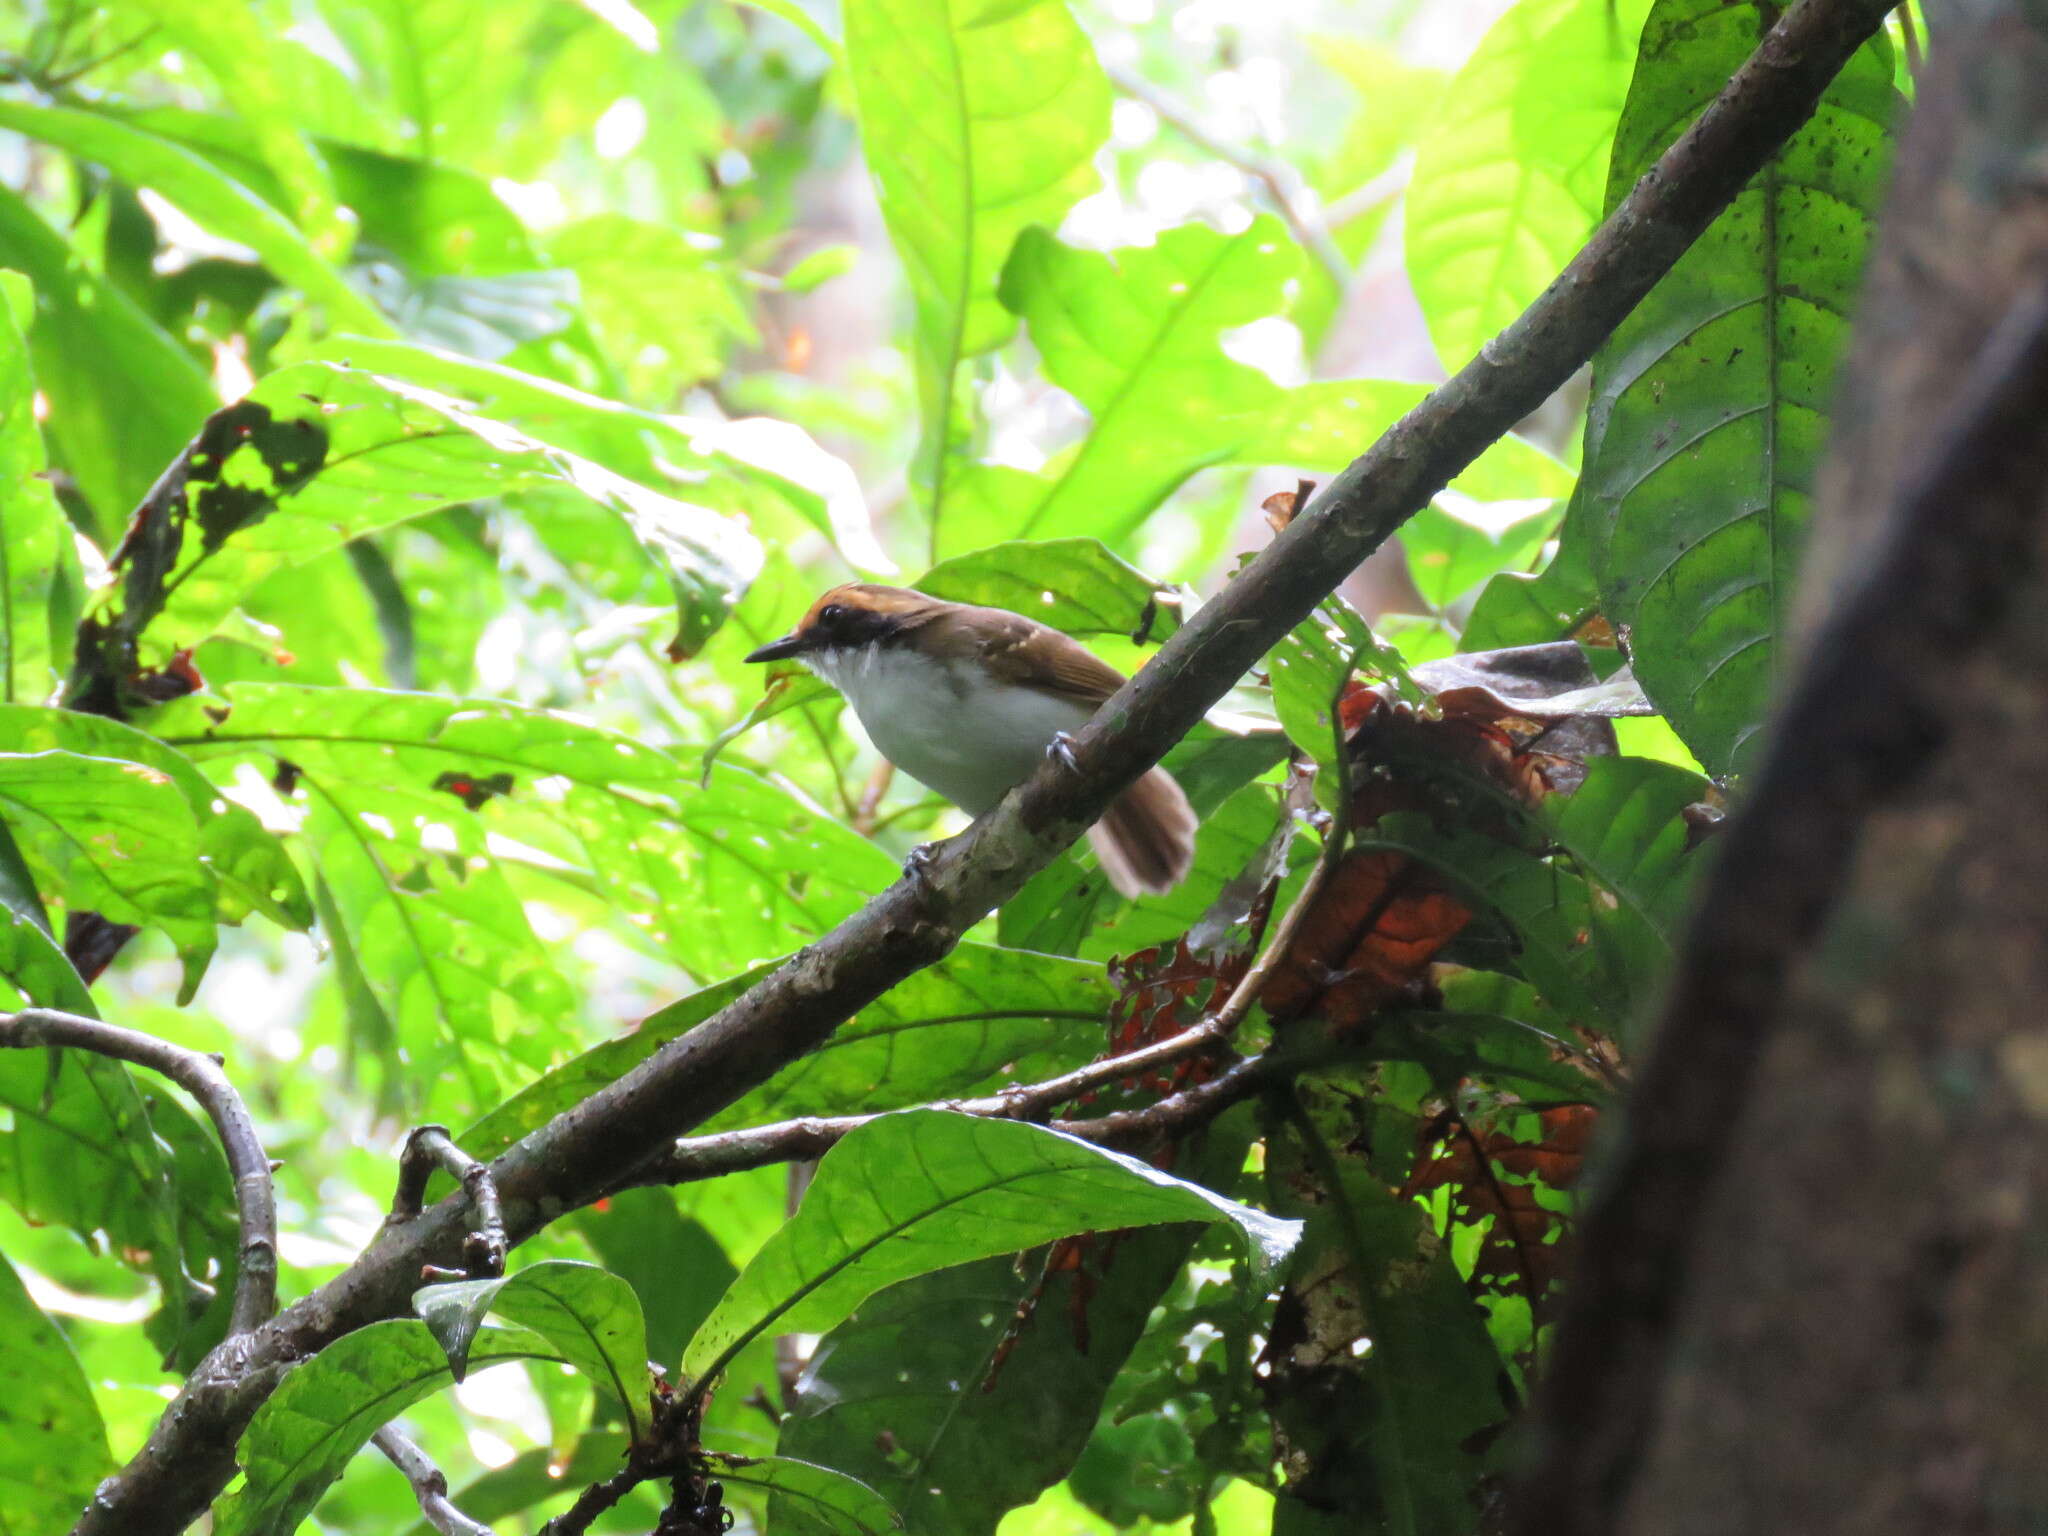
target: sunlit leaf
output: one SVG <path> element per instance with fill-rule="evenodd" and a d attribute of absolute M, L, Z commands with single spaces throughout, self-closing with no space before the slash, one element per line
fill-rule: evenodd
<path fill-rule="evenodd" d="M 1448 370 L 1459 369 L 1546 287 L 1601 218 L 1606 156 L 1627 85 L 1648 0 L 1520 0 L 1489 32 L 1441 97 L 1436 117 L 1421 139 L 1404 215 L 1407 265 L 1439 356 Z"/>
<path fill-rule="evenodd" d="M 1167 231 L 1150 247 L 1125 247 L 1107 255 L 1066 246 L 1041 229 L 1024 233 L 1002 274 L 1002 302 L 1025 319 L 1048 376 L 1075 396 L 1093 418 L 1088 435 L 1070 457 L 1038 478 L 1033 498 L 1002 537 L 1047 539 L 1089 534 L 1117 547 L 1189 474 L 1228 459 L 1259 432 L 1280 391 L 1265 374 L 1226 355 L 1224 333 L 1282 311 L 1302 258 L 1278 221 L 1267 215 L 1234 236 L 1195 223 Z M 940 549 L 957 548 L 941 529 Z"/>
<path fill-rule="evenodd" d="M 374 335 L 389 333 L 390 325 L 285 216 L 191 150 L 105 115 L 66 107 L 0 100 L 0 130 L 10 129 L 95 162 L 122 179 L 160 193 L 213 235 L 249 246 L 277 277 L 328 308 L 333 323 Z"/>
<path fill-rule="evenodd" d="M 1111 92 L 1088 40 L 1061 0 L 848 0 L 843 9 L 846 57 L 868 164 L 915 300 L 917 352 L 926 426 L 920 466 L 930 489 L 935 548 L 944 547 L 947 439 L 953 428 L 959 363 L 1004 341 L 1015 323 L 996 298 L 997 279 L 1019 233 L 1032 224 L 1056 225 L 1065 211 L 1097 184 L 1092 158 L 1108 136 Z"/>
<path fill-rule="evenodd" d="M 61 898 L 71 910 L 96 911 L 110 920 L 159 927 L 174 940 L 186 959 L 188 989 L 195 984 L 215 946 L 214 881 L 201 865 L 200 828 L 187 799 L 164 772 L 138 763 L 52 750 L 0 754 L 0 812 L 44 891 Z"/>
<path fill-rule="evenodd" d="M 202 370 L 125 292 L 73 258 L 65 241 L 18 194 L 0 186 L 0 266 L 23 270 L 35 283 L 36 321 L 28 331 L 37 384 L 49 400 L 48 432 L 54 456 L 77 481 L 104 531 L 113 534 L 185 443 L 196 423 L 218 404 Z"/>
<path fill-rule="evenodd" d="M 348 540 L 457 502 L 537 488 L 570 488 L 622 518 L 670 580 L 681 616 L 677 645 L 693 650 L 717 625 L 759 567 L 759 547 L 739 528 L 713 512 L 670 498 L 471 411 L 447 395 L 330 364 L 307 364 L 281 370 L 210 422 L 185 456 L 182 480 L 167 484 L 129 558 L 127 610 L 119 621 L 133 627 L 145 562 L 162 570 L 168 594 L 145 631 L 153 653 L 166 653 L 204 641 L 243 593 L 273 572 L 338 547 Z"/>
<path fill-rule="evenodd" d="M 45 463 L 41 434 L 33 415 L 34 385 L 26 336 L 34 315 L 33 289 L 19 274 L 0 273 L 0 702 L 37 702 L 52 695 L 70 639 L 61 629 L 78 581 L 70 530 L 42 473 Z"/>

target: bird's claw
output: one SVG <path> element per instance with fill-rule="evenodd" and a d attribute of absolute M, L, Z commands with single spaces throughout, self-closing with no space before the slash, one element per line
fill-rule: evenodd
<path fill-rule="evenodd" d="M 926 843 L 917 845 L 910 850 L 903 862 L 903 874 L 919 887 L 922 893 L 929 894 L 931 883 L 931 867 L 937 858 L 936 845 Z"/>
<path fill-rule="evenodd" d="M 1059 762 L 1070 771 L 1079 772 L 1073 745 L 1073 739 L 1070 734 L 1062 730 L 1055 732 L 1046 749 L 1046 755 L 1049 759 Z"/>

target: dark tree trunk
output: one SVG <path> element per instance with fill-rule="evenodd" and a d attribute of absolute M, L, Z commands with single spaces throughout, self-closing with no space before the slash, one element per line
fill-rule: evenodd
<path fill-rule="evenodd" d="M 1907 133 L 1844 394 L 1809 567 L 1807 673 L 1775 725 L 1776 745 L 1695 928 L 1606 1198 L 1590 1216 L 1579 1286 L 1559 1341 L 1519 1528 L 1527 1534 L 1781 1532 L 1921 1536 L 2048 1530 L 2048 557 L 2048 9 L 2037 0 L 1953 7 Z"/>

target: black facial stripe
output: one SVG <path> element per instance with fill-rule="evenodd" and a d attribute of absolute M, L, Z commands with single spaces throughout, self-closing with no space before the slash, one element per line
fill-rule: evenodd
<path fill-rule="evenodd" d="M 856 647 L 888 640 L 902 630 L 904 616 L 845 604 L 828 622 L 821 613 L 813 628 L 833 647 Z"/>

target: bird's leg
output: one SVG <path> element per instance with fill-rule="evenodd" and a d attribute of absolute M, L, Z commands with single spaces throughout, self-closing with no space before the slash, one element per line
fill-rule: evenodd
<path fill-rule="evenodd" d="M 1079 766 L 1075 756 L 1072 737 L 1068 732 L 1061 730 L 1054 733 L 1046 749 L 1046 757 L 1060 763 L 1071 772 L 1079 773 Z"/>

